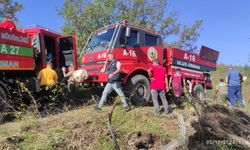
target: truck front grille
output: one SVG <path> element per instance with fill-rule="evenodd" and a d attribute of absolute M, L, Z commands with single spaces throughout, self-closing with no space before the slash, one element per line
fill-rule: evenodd
<path fill-rule="evenodd" d="M 98 69 L 96 68 L 92 69 L 87 69 L 85 70 L 89 73 L 90 72 L 98 72 Z"/>

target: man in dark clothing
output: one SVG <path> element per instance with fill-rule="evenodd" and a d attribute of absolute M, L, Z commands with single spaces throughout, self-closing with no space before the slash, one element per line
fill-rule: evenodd
<path fill-rule="evenodd" d="M 230 66 L 228 72 L 226 74 L 226 82 L 228 86 L 228 96 L 232 107 L 236 107 L 236 103 L 235 96 L 239 102 L 240 105 L 243 106 L 244 106 L 242 95 L 241 87 L 242 77 L 241 73 L 237 70 L 232 68 L 234 67 Z"/>
<path fill-rule="evenodd" d="M 178 105 L 176 106 L 183 109 L 184 107 L 182 103 L 180 98 L 184 92 L 184 88 L 182 88 L 186 86 L 185 83 L 185 79 L 183 73 L 182 73 L 180 68 L 177 68 L 172 76 L 171 76 L 169 84 L 169 86 L 170 88 L 172 83 L 172 87 L 174 95 L 176 99 L 175 103 Z"/>
<path fill-rule="evenodd" d="M 182 95 L 184 91 L 183 86 L 185 87 L 185 79 L 183 73 L 182 73 L 180 68 L 177 68 L 173 75 L 171 76 L 169 84 L 170 88 L 172 83 L 173 93 L 174 91 L 174 96 L 178 98 L 182 96 L 180 95 Z"/>
<path fill-rule="evenodd" d="M 106 99 L 109 93 L 115 90 L 116 92 L 120 97 L 123 104 L 123 106 L 126 110 L 127 111 L 129 110 L 128 105 L 126 101 L 125 96 L 121 88 L 120 78 L 121 78 L 120 72 L 121 70 L 121 63 L 114 58 L 114 54 L 110 53 L 108 54 L 108 58 L 105 62 L 104 66 L 102 70 L 105 71 L 107 70 L 108 74 L 108 82 L 105 87 L 103 92 L 102 95 L 101 99 L 98 105 L 98 106 L 95 107 L 96 110 L 101 110 Z"/>

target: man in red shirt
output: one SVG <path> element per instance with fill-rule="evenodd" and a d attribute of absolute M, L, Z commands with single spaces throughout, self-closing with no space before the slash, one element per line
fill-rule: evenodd
<path fill-rule="evenodd" d="M 158 60 L 157 58 L 153 60 L 153 65 L 151 69 L 149 70 L 149 74 L 151 78 L 151 85 L 150 83 L 151 94 L 154 106 L 156 116 L 160 114 L 160 107 L 158 101 L 158 95 L 160 96 L 164 109 L 164 111 L 166 114 L 170 112 L 170 111 L 167 100 L 166 101 L 165 90 L 168 92 L 169 91 L 167 74 L 166 73 L 166 68 L 163 67 L 159 65 L 159 58 Z"/>
<path fill-rule="evenodd" d="M 180 108 L 181 104 L 181 103 L 179 99 L 183 93 L 184 89 L 183 91 L 183 86 L 186 87 L 185 86 L 185 79 L 182 73 L 180 68 L 177 68 L 175 72 L 171 77 L 170 79 L 169 86 L 170 86 L 172 82 L 172 87 L 174 95 L 177 99 L 177 102 Z M 183 85 L 182 87 L 182 82 L 183 84 Z"/>

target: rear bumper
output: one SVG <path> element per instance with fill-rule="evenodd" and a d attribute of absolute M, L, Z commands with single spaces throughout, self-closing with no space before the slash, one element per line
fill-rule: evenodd
<path fill-rule="evenodd" d="M 103 65 L 97 64 L 92 65 L 94 64 L 90 65 L 86 65 L 81 68 L 85 69 L 87 71 L 88 75 L 89 76 L 87 80 L 83 81 L 85 82 L 89 82 L 93 83 L 97 82 L 101 83 L 103 82 L 107 82 L 107 74 L 106 72 L 102 72 L 100 71 L 103 67 Z"/>

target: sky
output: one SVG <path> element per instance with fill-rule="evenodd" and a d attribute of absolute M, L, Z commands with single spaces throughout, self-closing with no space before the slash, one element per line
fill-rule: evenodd
<path fill-rule="evenodd" d="M 250 65 L 250 0 L 169 0 L 169 4 L 167 10 L 174 10 L 178 12 L 179 18 L 179 22 L 185 24 L 190 25 L 196 20 L 203 20 L 202 28 L 200 31 L 200 38 L 195 44 L 199 47 L 202 45 L 218 50 L 220 53 L 219 59 L 219 63 L 239 65 Z M 62 26 L 64 21 L 62 17 L 58 16 L 57 9 L 62 8 L 63 4 L 63 0 L 19 0 L 17 1 L 23 3 L 24 7 L 22 11 L 17 13 L 17 17 L 19 21 L 19 25 L 22 27 L 28 27 L 32 25 L 37 24 L 55 31 L 60 32 Z"/>

